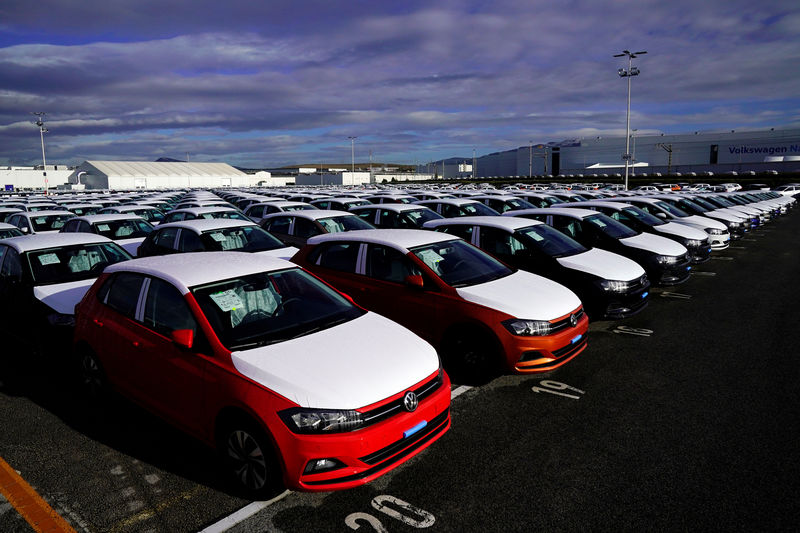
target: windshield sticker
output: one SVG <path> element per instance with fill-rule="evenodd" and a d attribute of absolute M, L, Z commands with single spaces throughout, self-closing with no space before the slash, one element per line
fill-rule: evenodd
<path fill-rule="evenodd" d="M 228 312 L 243 307 L 244 303 L 232 288 L 226 291 L 210 294 L 210 297 L 223 312 Z"/>
<path fill-rule="evenodd" d="M 535 241 L 537 242 L 541 242 L 545 240 L 543 236 L 534 231 L 530 232 L 526 234 Z"/>
<path fill-rule="evenodd" d="M 46 266 L 44 265 L 59 264 L 60 260 L 55 253 L 50 253 L 46 254 L 39 255 L 39 260 L 41 265 Z"/>
<path fill-rule="evenodd" d="M 38 217 L 34 219 L 35 224 L 39 225 L 48 223 L 47 222 L 47 218 L 45 217 Z"/>
<path fill-rule="evenodd" d="M 417 253 L 417 256 L 427 265 L 432 268 L 436 268 L 438 263 L 444 260 L 444 258 L 433 250 L 427 249 L 428 250 L 423 250 Z"/>
<path fill-rule="evenodd" d="M 97 227 L 98 231 L 102 232 L 106 232 L 110 230 L 110 226 L 107 224 L 98 224 Z"/>
<path fill-rule="evenodd" d="M 598 218 L 591 218 L 586 220 L 601 228 L 603 228 L 607 226 L 607 224 L 603 221 Z"/>
<path fill-rule="evenodd" d="M 211 233 L 210 236 L 213 240 L 220 243 L 225 241 L 226 239 L 225 235 L 221 233 L 217 232 L 218 233 Z"/>

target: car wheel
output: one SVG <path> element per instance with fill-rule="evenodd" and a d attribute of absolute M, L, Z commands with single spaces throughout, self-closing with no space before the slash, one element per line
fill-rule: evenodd
<path fill-rule="evenodd" d="M 218 446 L 227 470 L 242 491 L 249 497 L 255 499 L 267 499 L 275 496 L 283 489 L 281 481 L 281 469 L 270 442 L 262 430 L 250 421 L 242 419 L 228 425 L 222 436 Z"/>
<path fill-rule="evenodd" d="M 105 396 L 108 389 L 105 374 L 97 356 L 90 348 L 84 348 L 78 353 L 79 377 L 81 387 L 85 394 L 91 399 L 98 399 Z"/>
<path fill-rule="evenodd" d="M 444 366 L 451 378 L 458 383 L 471 384 L 485 384 L 499 373 L 500 353 L 495 342 L 485 333 L 468 329 L 459 329 L 448 334 L 444 340 L 440 351 Z"/>

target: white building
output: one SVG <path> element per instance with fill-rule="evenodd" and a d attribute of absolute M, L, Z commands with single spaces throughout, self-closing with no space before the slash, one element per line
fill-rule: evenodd
<path fill-rule="evenodd" d="M 41 168 L 27 167 L 10 167 L 0 168 L 0 188 L 6 191 L 27 190 L 37 190 L 54 189 L 67 183 L 72 170 L 65 165 L 47 165 L 45 172 Z"/>
<path fill-rule="evenodd" d="M 85 185 L 86 189 L 123 190 L 144 189 L 211 188 L 230 187 L 246 187 L 255 185 L 259 179 L 254 175 L 249 175 L 225 163 L 171 162 L 112 161 L 84 161 L 69 177 L 69 183 Z"/>

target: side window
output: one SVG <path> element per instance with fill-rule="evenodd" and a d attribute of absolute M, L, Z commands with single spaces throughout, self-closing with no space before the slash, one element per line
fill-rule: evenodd
<path fill-rule="evenodd" d="M 494 209 L 500 213 L 504 213 L 510 209 L 510 206 L 503 201 L 494 199 L 490 199 L 484 203 L 493 209 Z"/>
<path fill-rule="evenodd" d="M 463 239 L 468 242 L 472 242 L 472 238 L 474 227 L 469 224 L 454 224 L 449 226 L 440 227 L 439 230 L 448 234 L 457 236 Z"/>
<path fill-rule="evenodd" d="M 80 221 L 76 220 L 71 220 L 66 223 L 62 229 L 61 232 L 77 232 L 78 230 L 78 225 Z"/>
<path fill-rule="evenodd" d="M 489 228 L 485 227 L 480 229 L 480 240 L 481 248 L 491 254 L 502 257 L 513 256 L 515 247 L 513 241 L 518 241 L 508 232 L 495 228 Z"/>
<path fill-rule="evenodd" d="M 311 221 L 301 218 L 297 218 L 295 221 L 294 231 L 294 235 L 298 237 L 304 238 L 308 238 L 319 234 L 323 232 Z"/>
<path fill-rule="evenodd" d="M 24 216 L 19 215 L 10 218 L 9 223 L 14 225 L 20 229 L 25 232 L 29 232 L 30 226 L 27 220 Z"/>
<path fill-rule="evenodd" d="M 0 267 L 0 277 L 10 281 L 17 281 L 22 279 L 22 270 L 20 257 L 17 251 L 8 247 L 0 247 L 0 262 L 3 264 Z"/>
<path fill-rule="evenodd" d="M 272 233 L 288 235 L 292 217 L 277 217 L 268 220 L 265 224 L 263 228 Z"/>
<path fill-rule="evenodd" d="M 322 267 L 339 271 L 355 273 L 358 259 L 360 244 L 349 242 L 337 242 L 335 243 L 327 243 L 318 247 L 309 258 L 310 261 Z"/>
<path fill-rule="evenodd" d="M 446 218 L 451 218 L 455 217 L 462 216 L 462 214 L 458 206 L 449 204 L 443 204 L 441 214 Z"/>
<path fill-rule="evenodd" d="M 102 300 L 105 295 L 104 301 L 107 305 L 112 308 L 131 319 L 135 319 L 138 302 L 144 276 L 138 274 L 128 273 L 122 273 L 111 277 L 107 283 L 108 289 L 104 286 L 98 295 Z"/>
<path fill-rule="evenodd" d="M 172 331 L 183 329 L 190 329 L 196 334 L 198 330 L 197 324 L 185 300 L 178 290 L 169 283 L 157 278 L 151 278 L 145 303 L 143 321 L 146 326 L 165 336 L 169 336 Z"/>
<path fill-rule="evenodd" d="M 171 213 L 164 216 L 163 222 L 166 223 L 178 221 L 183 219 L 184 215 L 184 213 Z"/>
<path fill-rule="evenodd" d="M 178 228 L 165 228 L 162 230 L 158 231 L 153 240 L 154 245 L 161 248 L 171 249 L 175 249 L 175 239 L 178 232 Z"/>
<path fill-rule="evenodd" d="M 390 282 L 403 283 L 408 275 L 421 274 L 411 263 L 405 255 L 398 251 L 388 247 L 380 245 L 369 245 L 367 253 L 366 275 L 372 278 Z"/>
<path fill-rule="evenodd" d="M 92 227 L 88 222 L 84 221 L 79 221 L 76 231 L 79 232 L 89 233 L 93 233 L 96 231 L 93 231 Z"/>
<path fill-rule="evenodd" d="M 393 211 L 383 209 L 380 213 L 379 225 L 383 228 L 394 228 L 398 227 L 397 214 Z"/>
<path fill-rule="evenodd" d="M 616 211 L 609 215 L 613 218 L 625 224 L 632 222 L 632 221 L 629 215 L 622 211 Z"/>
<path fill-rule="evenodd" d="M 362 219 L 372 224 L 374 221 L 375 210 L 371 209 L 366 209 L 364 210 L 360 210 L 354 213 Z"/>
<path fill-rule="evenodd" d="M 263 216 L 264 214 L 264 210 L 265 206 L 261 205 L 257 206 L 255 206 L 248 210 L 247 215 L 247 216 L 259 218 Z"/>
<path fill-rule="evenodd" d="M 198 235 L 192 231 L 183 229 L 181 232 L 179 240 L 178 249 L 182 252 L 191 252 L 204 251 L 205 248 Z"/>
<path fill-rule="evenodd" d="M 329 201 L 321 201 L 315 204 L 318 209 L 331 209 L 331 202 Z"/>

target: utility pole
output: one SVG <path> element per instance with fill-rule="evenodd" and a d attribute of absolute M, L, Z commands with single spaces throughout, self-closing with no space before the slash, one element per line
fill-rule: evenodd
<path fill-rule="evenodd" d="M 618 69 L 618 75 L 627 79 L 627 100 L 626 123 L 626 142 L 625 153 L 622 157 L 625 161 L 625 190 L 628 190 L 628 182 L 629 164 L 631 159 L 630 148 L 630 112 L 631 90 L 631 78 L 640 74 L 639 68 L 632 66 L 632 60 L 639 55 L 647 54 L 646 50 L 633 53 L 625 49 L 621 54 L 617 54 L 612 57 L 621 57 L 626 56 L 628 59 L 628 70 L 622 68 Z"/>
<path fill-rule="evenodd" d="M 351 181 L 355 182 L 354 181 L 354 140 L 358 137 L 356 136 L 348 136 L 348 138 L 351 142 Z"/>
<path fill-rule="evenodd" d="M 472 179 L 474 180 L 476 176 L 476 152 L 475 148 L 473 148 L 473 152 L 472 171 Z"/>
<path fill-rule="evenodd" d="M 532 140 L 529 140 L 529 175 L 528 173 L 529 178 L 532 178 Z"/>
<path fill-rule="evenodd" d="M 44 112 L 33 112 L 32 114 L 37 115 L 37 120 L 34 124 L 39 127 L 41 143 L 42 152 L 43 168 L 43 174 L 45 191 L 45 195 L 49 195 L 49 187 L 47 175 L 46 170 L 46 163 L 44 142 L 43 138 L 44 134 L 50 130 L 44 127 L 44 122 L 43 118 L 46 113 Z"/>
<path fill-rule="evenodd" d="M 669 175 L 671 174 L 672 156 L 673 151 L 672 144 L 668 144 L 660 143 L 656 145 L 668 152 L 668 165 L 667 174 Z"/>

